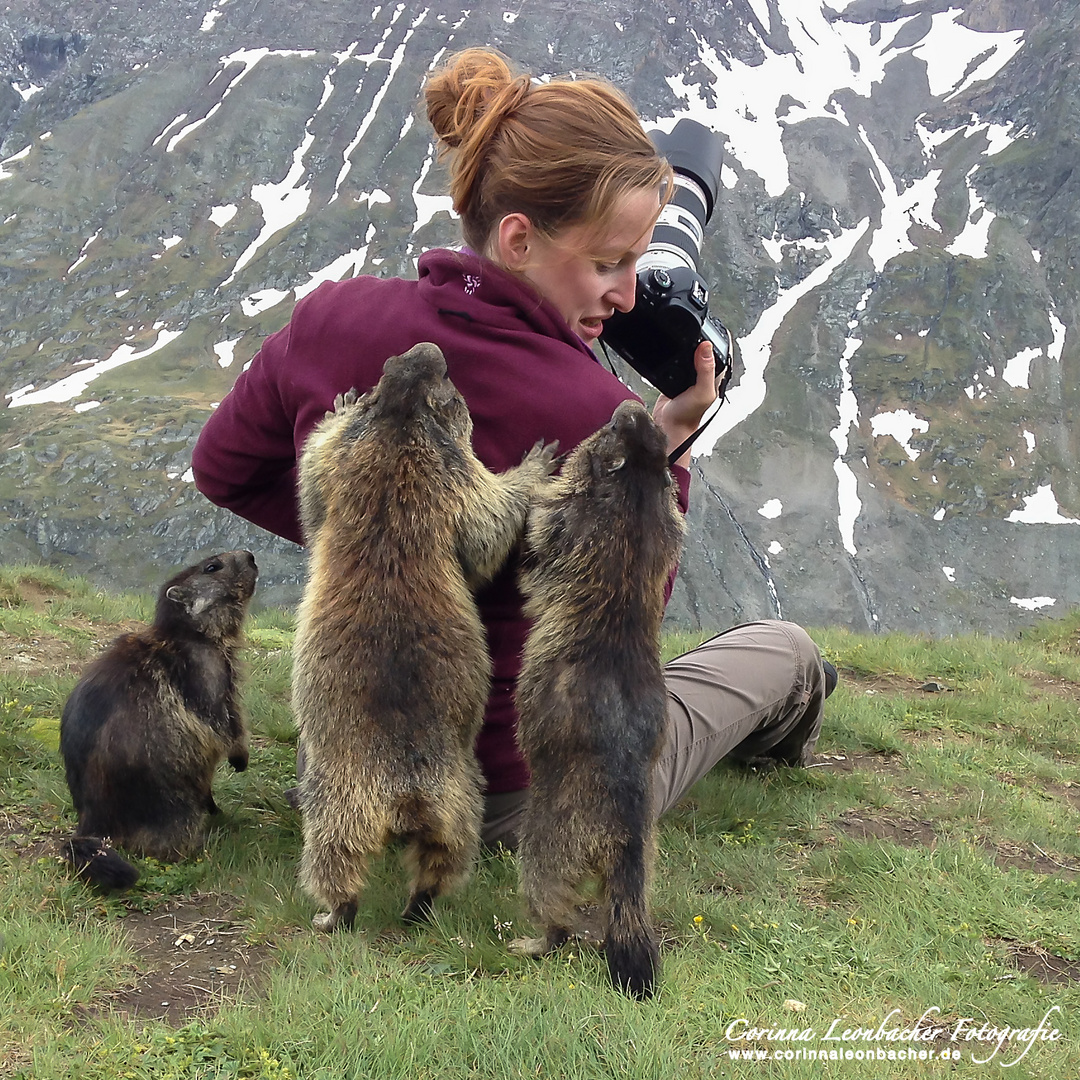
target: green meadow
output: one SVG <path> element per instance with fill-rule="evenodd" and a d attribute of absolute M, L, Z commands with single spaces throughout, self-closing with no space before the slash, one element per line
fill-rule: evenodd
<path fill-rule="evenodd" d="M 517 893 L 515 860 L 505 852 L 485 856 L 466 888 L 440 902 L 432 925 L 408 929 L 398 921 L 406 884 L 395 850 L 377 864 L 353 932 L 317 937 L 309 927 L 315 907 L 296 884 L 301 822 L 283 796 L 294 779 L 295 734 L 288 702 L 292 614 L 263 610 L 249 620 L 245 696 L 253 747 L 247 773 L 221 768 L 214 791 L 223 813 L 211 820 L 204 854 L 175 866 L 137 859 L 143 878 L 127 895 L 102 895 L 73 878 L 54 850 L 76 824 L 57 749 L 60 710 L 81 669 L 113 636 L 150 617 L 150 597 L 109 593 L 48 568 L 0 570 L 0 1076 L 46 1080 L 426 1078 L 763 1078 L 981 1076 L 1066 1078 L 1080 1076 L 1080 718 L 1080 612 L 1010 638 L 871 636 L 820 627 L 813 636 L 841 672 L 812 767 L 759 772 L 720 765 L 661 823 L 652 905 L 662 944 L 662 983 L 656 999 L 637 1004 L 610 988 L 602 954 L 574 944 L 540 961 L 511 955 L 507 941 L 531 930 Z M 668 639 L 669 656 L 695 644 L 700 636 Z"/>

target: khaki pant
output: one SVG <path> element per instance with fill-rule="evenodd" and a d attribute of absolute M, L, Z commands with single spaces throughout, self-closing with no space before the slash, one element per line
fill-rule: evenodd
<path fill-rule="evenodd" d="M 660 755 L 654 769 L 654 809 L 657 817 L 675 805 L 689 789 L 723 757 L 745 762 L 764 756 L 792 765 L 802 764 L 813 749 L 820 732 L 825 692 L 823 669 L 818 648 L 799 625 L 781 621 L 763 621 L 735 626 L 667 664 L 665 670 L 668 698 L 668 722 Z M 513 848 L 528 794 L 528 790 L 490 795 L 486 799 L 482 838 L 485 845 Z"/>

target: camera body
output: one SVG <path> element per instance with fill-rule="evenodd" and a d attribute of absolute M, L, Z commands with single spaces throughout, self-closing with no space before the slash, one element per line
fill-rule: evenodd
<path fill-rule="evenodd" d="M 616 312 L 606 320 L 601 340 L 655 387 L 670 398 L 676 396 L 697 381 L 693 358 L 697 346 L 705 340 L 712 341 L 718 374 L 731 364 L 731 337 L 721 322 L 708 313 L 709 289 L 697 269 L 705 227 L 714 209 L 722 161 L 722 146 L 718 135 L 695 121 L 683 117 L 669 134 L 655 129 L 648 134 L 657 148 L 669 161 L 675 174 L 674 190 L 661 211 L 649 246 L 637 263 L 636 300 L 631 312 Z"/>

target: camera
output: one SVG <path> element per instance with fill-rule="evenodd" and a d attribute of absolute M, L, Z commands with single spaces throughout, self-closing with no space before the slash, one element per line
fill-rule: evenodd
<path fill-rule="evenodd" d="M 697 381 L 692 355 L 701 341 L 712 341 L 718 375 L 727 370 L 718 389 L 721 395 L 730 376 L 731 335 L 721 322 L 708 314 L 708 289 L 697 269 L 705 227 L 713 211 L 719 184 L 723 152 L 720 136 L 698 122 L 683 117 L 669 134 L 657 129 L 647 133 L 657 149 L 671 164 L 674 174 L 674 190 L 661 211 L 649 246 L 637 263 L 636 300 L 631 312 L 616 312 L 606 320 L 600 340 L 666 396 L 674 397 Z"/>

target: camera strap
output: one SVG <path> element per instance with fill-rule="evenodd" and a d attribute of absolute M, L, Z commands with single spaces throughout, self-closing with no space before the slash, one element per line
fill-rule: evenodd
<path fill-rule="evenodd" d="M 726 400 L 726 395 L 732 375 L 731 353 L 729 348 L 728 359 L 716 380 L 717 396 L 715 407 L 711 413 L 690 436 L 685 439 L 676 449 L 669 453 L 668 458 L 669 466 L 674 464 L 692 445 L 709 424 L 713 421 Z"/>

